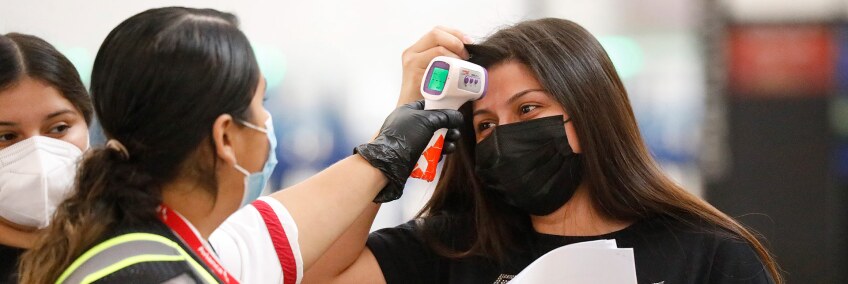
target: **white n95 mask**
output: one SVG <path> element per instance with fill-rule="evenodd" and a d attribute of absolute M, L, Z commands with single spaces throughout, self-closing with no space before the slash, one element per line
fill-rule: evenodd
<path fill-rule="evenodd" d="M 0 217 L 19 225 L 40 228 L 48 226 L 55 209 L 67 196 L 72 189 L 77 168 L 82 152 L 77 146 L 61 140 L 40 136 L 34 136 L 0 150 Z"/>

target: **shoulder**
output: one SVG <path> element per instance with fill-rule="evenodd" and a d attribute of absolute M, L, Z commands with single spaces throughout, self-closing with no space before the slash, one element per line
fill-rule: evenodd
<path fill-rule="evenodd" d="M 709 243 L 715 247 L 719 242 L 733 240 L 744 240 L 741 236 L 719 225 L 697 217 L 675 217 L 664 215 L 658 215 L 652 217 L 646 218 L 633 225 L 632 232 L 642 235 L 648 235 L 660 238 L 672 238 L 680 242 L 696 241 L 700 244 Z"/>
<path fill-rule="evenodd" d="M 736 248 L 746 247 L 752 249 L 750 243 L 740 235 L 730 230 L 719 225 L 697 217 L 685 217 L 681 218 L 661 215 L 645 219 L 635 224 L 633 234 L 643 236 L 650 236 L 654 240 L 664 240 L 682 247 L 680 249 L 688 250 L 697 249 L 697 251 L 704 252 L 706 257 L 711 257 L 721 249 Z"/>
<path fill-rule="evenodd" d="M 445 269 L 450 263 L 450 259 L 440 254 L 445 251 L 456 250 L 455 242 L 462 231 L 469 231 L 469 226 L 463 227 L 459 225 L 463 222 L 453 217 L 443 216 L 418 218 L 392 228 L 381 229 L 370 234 L 366 244 L 376 259 L 385 278 L 387 283 L 444 283 Z"/>
<path fill-rule="evenodd" d="M 648 236 L 640 242 L 646 247 L 662 252 L 666 256 L 679 255 L 678 260 L 687 263 L 682 269 L 692 272 L 696 270 L 701 277 L 708 278 L 710 283 L 774 283 L 753 245 L 740 235 L 718 225 L 696 217 L 682 218 L 674 218 L 667 216 L 659 216 L 640 221 L 637 230 L 642 236 Z"/>
<path fill-rule="evenodd" d="M 296 276 L 299 280 L 303 275 L 303 261 L 299 243 L 297 225 L 285 206 L 275 199 L 268 197 L 261 197 L 249 205 L 240 209 L 232 215 L 210 235 L 209 241 L 220 259 L 222 265 L 243 283 L 249 283 L 264 280 L 276 279 L 281 281 L 285 277 L 291 277 Z"/>
<path fill-rule="evenodd" d="M 754 247 L 747 241 L 743 239 L 733 238 L 722 238 L 717 241 L 712 260 L 712 266 L 710 278 L 713 283 L 773 283 L 773 279 L 768 272 Z"/>
<path fill-rule="evenodd" d="M 466 238 L 473 227 L 469 219 L 462 217 L 440 215 L 417 218 L 395 227 L 381 229 L 374 232 L 369 235 L 369 245 L 387 242 L 397 242 L 397 241 L 423 244 L 429 241 L 435 241 L 449 246 L 453 249 L 459 249 L 455 246 L 461 246 L 459 241 Z"/>
<path fill-rule="evenodd" d="M 403 245 L 407 246 L 424 243 L 421 231 L 421 227 L 424 222 L 420 219 L 414 219 L 394 227 L 379 229 L 369 234 L 367 242 L 368 247 L 373 250 L 377 249 L 378 250 L 383 247 Z"/>
<path fill-rule="evenodd" d="M 469 241 L 469 233 L 473 227 L 465 218 L 453 216 L 430 216 L 411 220 L 395 227 L 381 229 L 371 233 L 368 238 L 367 245 L 378 259 L 382 257 L 390 256 L 403 252 L 409 254 L 415 254 L 422 257 L 437 257 L 439 250 L 453 251 L 465 249 Z"/>

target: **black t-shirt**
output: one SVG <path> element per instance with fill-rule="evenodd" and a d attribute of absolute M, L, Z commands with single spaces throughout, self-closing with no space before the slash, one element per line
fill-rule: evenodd
<path fill-rule="evenodd" d="M 682 222 L 664 217 L 656 217 L 637 222 L 623 230 L 599 236 L 577 237 L 550 235 L 534 232 L 526 236 L 521 252 L 510 255 L 507 261 L 501 265 L 484 257 L 471 257 L 455 259 L 440 256 L 425 243 L 415 220 L 396 227 L 379 230 L 369 236 L 367 245 L 375 256 L 388 283 L 506 283 L 537 258 L 554 249 L 568 244 L 601 239 L 615 239 L 619 248 L 633 248 L 638 283 L 774 283 L 755 251 L 746 241 L 724 236 L 716 229 L 701 222 Z M 474 228 L 469 222 L 453 222 L 448 236 L 466 236 L 444 240 L 446 246 L 453 249 L 467 247 L 470 241 L 468 231 Z M 441 220 L 428 220 L 436 223 Z"/>
<path fill-rule="evenodd" d="M 17 274 L 18 263 L 20 256 L 26 251 L 21 248 L 12 247 L 8 246 L 0 245 L 0 283 L 4 284 L 9 283 L 17 283 Z"/>

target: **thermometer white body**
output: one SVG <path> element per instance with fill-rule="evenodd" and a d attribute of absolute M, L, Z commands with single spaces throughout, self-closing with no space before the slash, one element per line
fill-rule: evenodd
<path fill-rule="evenodd" d="M 432 59 L 422 79 L 420 91 L 425 100 L 425 110 L 444 109 L 451 109 L 456 110 L 466 102 L 479 99 L 484 96 L 487 88 L 488 78 L 486 69 L 473 63 L 459 59 L 442 56 Z M 447 129 L 442 128 L 436 131 L 416 164 L 410 177 L 433 181 L 437 174 L 436 169 L 442 150 L 444 138 Z"/>

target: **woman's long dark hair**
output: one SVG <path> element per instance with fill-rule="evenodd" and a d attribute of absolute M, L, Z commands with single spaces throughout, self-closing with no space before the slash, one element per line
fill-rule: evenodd
<path fill-rule="evenodd" d="M 193 174 L 212 195 L 217 195 L 214 152 L 196 160 L 198 149 L 211 147 L 211 131 L 215 119 L 223 114 L 230 114 L 239 119 L 249 120 L 248 108 L 260 79 L 258 66 L 247 38 L 240 30 L 235 16 L 213 10 L 172 7 L 145 11 L 126 20 L 109 33 L 98 53 L 93 68 L 91 92 L 99 120 L 107 137 L 121 142 L 129 152 L 129 159 L 113 149 L 95 149 L 87 154 L 78 173 L 76 186 L 72 195 L 58 207 L 51 225 L 35 247 L 22 257 L 21 283 L 53 283 L 68 265 L 115 226 L 140 224 L 155 221 L 155 209 L 161 202 L 161 187 L 179 174 Z"/>
<path fill-rule="evenodd" d="M 469 46 L 472 61 L 488 68 L 508 61 L 518 62 L 527 66 L 543 86 L 565 109 L 574 124 L 583 152 L 584 180 L 588 183 L 593 205 L 599 212 L 617 220 L 638 220 L 658 216 L 670 217 L 687 223 L 696 218 L 720 228 L 726 237 L 743 239 L 750 243 L 777 282 L 781 283 L 779 269 L 770 254 L 752 233 L 733 219 L 699 198 L 689 193 L 665 176 L 649 153 L 642 139 L 625 89 L 605 51 L 596 39 L 584 29 L 571 21 L 550 18 L 523 22 L 496 32 L 477 46 Z M 458 144 L 457 152 L 447 158 L 443 176 L 432 198 L 419 214 L 423 221 L 422 231 L 429 244 L 442 254 L 451 257 L 464 257 L 474 255 L 488 256 L 502 262 L 513 248 L 518 247 L 521 236 L 532 230 L 528 215 L 517 211 L 495 197 L 491 191 L 483 189 L 474 171 L 474 131 L 468 122 L 462 130 L 462 142 Z M 457 251 L 448 249 L 439 240 L 445 229 L 445 221 L 450 216 L 462 216 L 470 221 L 474 229 L 470 247 Z M 470 103 L 461 109 L 470 118 Z"/>
<path fill-rule="evenodd" d="M 10 33 L 5 35 L 0 35 L 0 91 L 10 88 L 27 76 L 53 87 L 79 111 L 89 126 L 92 118 L 92 110 L 91 101 L 76 69 L 72 63 L 49 43 L 37 37 L 29 35 L 16 33 Z"/>

